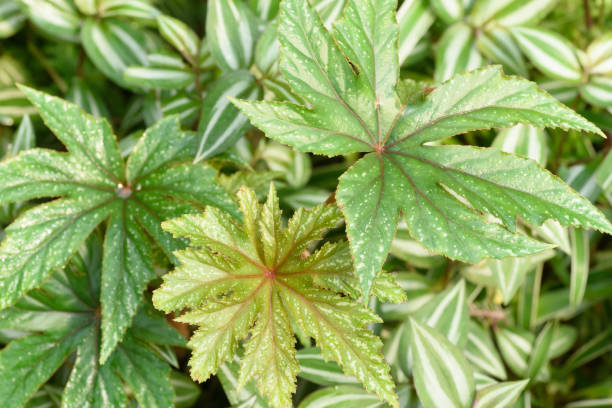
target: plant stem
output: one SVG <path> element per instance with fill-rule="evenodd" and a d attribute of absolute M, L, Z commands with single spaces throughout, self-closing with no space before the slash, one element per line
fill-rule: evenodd
<path fill-rule="evenodd" d="M 584 11 L 585 17 L 585 22 L 587 30 L 590 30 L 592 26 L 593 21 L 592 20 L 590 9 L 589 0 L 583 0 Z"/>

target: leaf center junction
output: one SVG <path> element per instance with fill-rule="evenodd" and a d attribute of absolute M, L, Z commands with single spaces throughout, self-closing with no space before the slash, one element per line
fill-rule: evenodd
<path fill-rule="evenodd" d="M 117 196 L 122 199 L 126 199 L 130 197 L 132 193 L 132 189 L 130 185 L 125 186 L 121 183 L 119 183 L 115 191 Z"/>

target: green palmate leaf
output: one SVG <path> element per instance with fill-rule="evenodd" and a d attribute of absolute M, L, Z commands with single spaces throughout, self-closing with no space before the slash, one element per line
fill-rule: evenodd
<path fill-rule="evenodd" d="M 226 192 L 216 184 L 216 172 L 206 166 L 186 164 L 195 151 L 194 134 L 181 132 L 177 117 L 167 118 L 146 132 L 124 163 L 109 124 L 104 120 L 87 115 L 75 105 L 28 88 L 23 89 L 36 107 L 47 125 L 66 146 L 68 153 L 39 149 L 29 150 L 0 165 L 0 177 L 3 181 L 0 191 L 0 204 L 42 197 L 62 197 L 31 209 L 6 229 L 7 236 L 0 248 L 0 309 L 12 305 L 27 291 L 40 285 L 53 270 L 64 265 L 96 226 L 107 219 L 101 298 L 102 336 L 101 363 L 107 359 L 129 325 L 142 299 L 141 293 L 154 275 L 151 257 L 152 243 L 158 245 L 168 256 L 182 244 L 160 229 L 161 221 L 212 204 L 233 212 L 234 206 Z"/>
<path fill-rule="evenodd" d="M 526 388 L 529 382 L 528 380 L 522 380 L 520 381 L 505 382 L 487 386 L 478 392 L 475 399 L 474 408 L 512 408 L 525 388 Z"/>
<path fill-rule="evenodd" d="M 153 293 L 155 306 L 166 311 L 189 309 L 178 320 L 199 326 L 190 343 L 194 350 L 190 363 L 192 377 L 202 382 L 218 371 L 220 365 L 234 356 L 239 341 L 248 337 L 241 360 L 239 383 L 243 386 L 255 377 L 259 391 L 276 407 L 290 406 L 299 369 L 291 320 L 306 335 L 315 339 L 325 359 L 337 361 L 347 375 L 354 375 L 368 390 L 376 392 L 380 398 L 397 407 L 397 400 L 388 367 L 379 351 L 383 343 L 366 328 L 367 323 L 378 321 L 376 315 L 355 300 L 338 294 L 339 288 L 350 288 L 354 283 L 348 246 L 345 242 L 324 245 L 310 256 L 305 251 L 313 240 L 317 240 L 326 229 L 334 227 L 340 219 L 340 212 L 334 207 L 322 205 L 308 211 L 298 210 L 283 230 L 276 192 L 272 186 L 266 204 L 260 206 L 253 191 L 243 188 L 238 193 L 244 224 L 238 225 L 227 214 L 210 207 L 202 215 L 189 215 L 164 223 L 164 228 L 177 236 L 188 237 L 193 245 L 202 249 L 189 249 L 175 253 L 182 266 L 164 278 L 164 284 Z M 354 285 L 346 294 L 356 296 Z"/>
<path fill-rule="evenodd" d="M 211 52 L 219 67 L 224 71 L 228 72 L 240 69 L 248 69 L 252 63 L 255 44 L 257 39 L 258 31 L 256 19 L 245 2 L 237 0 L 210 0 L 208 4 L 208 11 L 206 21 L 206 30 Z"/>
<path fill-rule="evenodd" d="M 143 33 L 127 22 L 117 19 L 111 19 L 97 20 L 90 18 L 84 22 L 81 32 L 81 40 L 88 57 L 100 71 L 119 85 L 126 85 L 122 75 L 128 66 L 140 66 L 148 64 Z"/>
<path fill-rule="evenodd" d="M 242 115 L 238 109 L 230 103 L 228 96 L 249 99 L 257 99 L 260 95 L 261 91 L 251 73 L 247 71 L 236 71 L 221 76 L 212 86 L 202 104 L 202 111 L 198 131 L 200 142 L 195 161 L 200 161 L 221 153 L 232 147 L 250 126 L 246 117 Z"/>
<path fill-rule="evenodd" d="M 437 331 L 411 318 L 410 322 L 412 343 L 411 348 L 414 360 L 414 381 L 419 398 L 425 408 L 453 407 L 462 408 L 471 408 L 474 394 L 474 381 L 472 372 L 467 362 L 457 347 L 452 344 L 442 335 Z"/>
<path fill-rule="evenodd" d="M 131 390 L 140 405 L 150 407 L 171 407 L 173 400 L 173 394 L 169 379 L 170 369 L 150 348 L 153 344 L 185 345 L 185 340 L 167 324 L 163 316 L 153 311 L 150 305 L 145 303 L 135 318 L 134 325 L 104 365 L 99 364 L 100 345 L 99 304 L 102 257 L 101 240 L 91 239 L 66 269 L 55 273 L 41 289 L 31 291 L 14 306 L 0 312 L 0 328 L 24 331 L 26 336 L 12 342 L 0 353 L 0 385 L 3 391 L 0 395 L 0 405 L 10 407 L 23 407 L 26 401 L 65 361 L 72 352 L 76 354 L 66 386 L 61 396 L 62 407 L 69 408 L 94 407 L 125 407 L 128 400 L 125 387 Z M 156 333 L 157 337 L 148 336 L 147 331 Z"/>
<path fill-rule="evenodd" d="M 351 0 L 347 5 L 344 18 L 335 27 L 335 40 L 325 28 L 307 1 L 287 0 L 281 4 L 279 36 L 282 54 L 281 67 L 284 76 L 295 92 L 307 101 L 308 107 L 286 103 L 233 101 L 250 119 L 270 137 L 300 150 L 329 155 L 363 152 L 367 153 L 341 177 L 336 196 L 346 218 L 348 234 L 362 288 L 367 294 L 390 248 L 400 210 L 404 213 L 408 229 L 415 239 L 432 251 L 454 258 L 474 263 L 485 257 L 523 256 L 549 247 L 515 232 L 516 215 L 537 226 L 549 218 L 557 218 L 563 225 L 576 224 L 612 233 L 612 227 L 598 210 L 555 177 L 531 161 L 491 150 L 462 146 L 429 146 L 424 144 L 475 129 L 512 126 L 518 123 L 583 130 L 601 134 L 596 127 L 561 104 L 526 80 L 503 76 L 499 68 L 489 67 L 458 76 L 439 87 L 415 105 L 401 105 L 395 90 L 398 80 L 397 40 L 398 30 L 394 16 L 395 1 Z M 501 220 L 503 225 L 484 221 L 482 212 L 491 214 Z"/>

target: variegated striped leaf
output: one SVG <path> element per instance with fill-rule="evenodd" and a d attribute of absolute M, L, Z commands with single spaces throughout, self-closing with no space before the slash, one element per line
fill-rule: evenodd
<path fill-rule="evenodd" d="M 396 282 L 405 290 L 407 301 L 400 304 L 388 303 L 381 303 L 377 305 L 377 312 L 386 322 L 406 320 L 409 316 L 413 314 L 433 298 L 432 289 L 433 283 L 427 277 L 415 272 L 399 272 L 396 277 Z"/>
<path fill-rule="evenodd" d="M 481 372 L 475 371 L 474 373 L 475 389 L 477 392 L 486 387 L 498 383 L 495 379 Z"/>
<path fill-rule="evenodd" d="M 543 79 L 537 81 L 539 86 L 545 90 L 558 100 L 567 105 L 571 105 L 579 95 L 579 89 L 577 84 L 569 82 L 557 80 L 541 80 Z"/>
<path fill-rule="evenodd" d="M 207 39 L 213 56 L 220 68 L 224 71 L 229 72 L 241 69 L 248 69 L 252 63 L 255 44 L 259 33 L 255 16 L 243 1 L 233 0 L 209 0 L 208 5 L 208 12 L 206 22 Z"/>
<path fill-rule="evenodd" d="M 469 362 L 473 365 L 475 369 L 492 376 L 500 380 L 505 380 L 507 377 L 506 371 L 500 356 L 494 344 L 489 331 L 485 329 L 479 324 L 470 319 L 468 327 L 467 344 L 465 348 L 464 353 Z"/>
<path fill-rule="evenodd" d="M 278 65 L 280 54 L 280 45 L 277 34 L 278 26 L 278 22 L 273 22 L 265 29 L 259 38 L 256 45 L 254 59 L 255 65 L 260 72 L 267 75 L 265 76 L 273 75 L 278 72 Z"/>
<path fill-rule="evenodd" d="M 536 161 L 545 168 L 548 156 L 548 147 L 546 130 L 529 125 L 520 124 L 513 127 L 505 129 L 499 132 L 492 145 L 492 146 L 504 152 L 517 154 L 531 159 Z"/>
<path fill-rule="evenodd" d="M 154 20 L 160 13 L 160 11 L 152 5 L 150 0 L 100 0 L 99 10 L 99 14 L 105 18 L 114 17 L 126 17 L 145 20 Z"/>
<path fill-rule="evenodd" d="M 578 348 L 568 359 L 565 364 L 565 370 L 568 372 L 573 370 L 597 358 L 611 350 L 612 350 L 612 328 L 608 328 L 606 331 L 601 333 Z"/>
<path fill-rule="evenodd" d="M 605 158 L 601 163 L 598 168 L 595 174 L 596 181 L 598 185 L 603 191 L 605 195 L 607 200 L 612 203 L 612 154 L 608 153 Z"/>
<path fill-rule="evenodd" d="M 586 52 L 588 64 L 588 72 L 593 75 L 607 75 L 612 74 L 612 31 L 602 36 L 590 44 L 587 49 Z"/>
<path fill-rule="evenodd" d="M 280 0 L 249 0 L 249 4 L 256 16 L 263 20 L 268 21 L 272 20 L 278 15 Z"/>
<path fill-rule="evenodd" d="M 560 250 L 568 254 L 571 252 L 571 247 L 569 239 L 568 228 L 561 226 L 559 222 L 555 220 L 550 219 L 545 221 L 542 226 L 535 227 L 534 230 L 535 234 L 547 242 L 557 245 Z"/>
<path fill-rule="evenodd" d="M 152 66 L 162 68 L 187 69 L 188 66 L 181 57 L 181 56 L 172 52 L 164 52 L 160 52 L 148 54 L 148 59 L 151 65 Z"/>
<path fill-rule="evenodd" d="M 397 18 L 399 26 L 399 42 L 398 46 L 399 56 L 399 62 L 401 66 L 410 54 L 412 54 L 420 40 L 421 40 L 435 20 L 433 13 L 430 10 L 426 0 L 405 0 L 397 11 Z"/>
<path fill-rule="evenodd" d="M 580 93 L 583 99 L 595 106 L 612 108 L 612 76 L 591 76 L 588 83 L 585 84 L 580 87 Z"/>
<path fill-rule="evenodd" d="M 333 23 L 341 16 L 347 1 L 348 0 L 313 0 L 312 3 L 313 6 L 321 18 L 325 27 L 328 29 L 330 29 Z"/>
<path fill-rule="evenodd" d="M 602 398 L 598 399 L 583 400 L 577 401 L 565 405 L 565 408 L 608 408 L 612 407 L 612 398 Z"/>
<path fill-rule="evenodd" d="M 553 334 L 553 338 L 550 347 L 549 354 L 549 358 L 552 359 L 556 358 L 564 354 L 572 348 L 577 338 L 577 330 L 575 327 L 567 325 L 557 325 L 557 326 Z"/>
<path fill-rule="evenodd" d="M 413 314 L 410 321 L 415 319 L 432 328 L 443 335 L 452 344 L 461 347 L 465 345 L 467 338 L 467 323 L 469 318 L 469 314 L 465 297 L 465 283 L 462 279 L 455 286 L 440 293 L 435 296 Z M 413 369 L 413 350 L 411 346 L 412 336 L 412 329 L 407 321 L 403 326 L 402 336 L 400 340 L 400 347 L 407 351 L 399 354 L 399 363 L 401 368 L 408 375 Z"/>
<path fill-rule="evenodd" d="M 516 328 L 506 327 L 500 327 L 495 332 L 496 341 L 502 356 L 507 365 L 511 371 L 520 377 L 526 377 L 528 368 L 528 360 L 533 348 L 534 335 L 528 331 Z"/>
<path fill-rule="evenodd" d="M 380 401 L 376 395 L 368 393 L 359 387 L 343 385 L 321 389 L 310 394 L 299 404 L 298 408 L 351 408 L 355 407 L 366 408 L 382 408 L 387 405 Z"/>
<path fill-rule="evenodd" d="M 0 5 L 0 38 L 7 38 L 13 36 L 22 27 L 25 20 L 25 16 L 20 8 L 17 0 L 4 0 Z"/>
<path fill-rule="evenodd" d="M 325 361 L 322 356 L 320 350 L 316 348 L 308 348 L 297 351 L 297 358 L 300 364 L 300 371 L 299 376 L 312 382 L 319 385 L 327 386 L 345 384 L 359 384 L 355 377 L 345 375 L 341 367 L 333 361 Z"/>
<path fill-rule="evenodd" d="M 512 27 L 511 32 L 522 50 L 536 67 L 548 77 L 573 82 L 580 82 L 582 79 L 582 74 L 575 47 L 566 39 L 557 33 L 547 30 L 537 28 L 521 27 Z"/>
<path fill-rule="evenodd" d="M 518 381 L 504 382 L 489 386 L 481 390 L 477 393 L 474 405 L 474 408 L 512 408 L 529 383 L 529 380 L 522 380 Z"/>
<path fill-rule="evenodd" d="M 26 14 L 29 18 L 41 31 L 54 38 L 77 42 L 81 21 L 78 11 L 72 2 L 68 0 L 20 0 L 24 6 Z"/>
<path fill-rule="evenodd" d="M 448 24 L 451 24 L 457 22 L 463 18 L 465 11 L 463 2 L 460 0 L 430 0 L 430 4 L 432 8 L 435 12 L 438 17 Z"/>
<path fill-rule="evenodd" d="M 123 80 L 129 85 L 136 87 L 142 87 L 162 89 L 175 89 L 182 88 L 195 82 L 195 74 L 189 70 L 164 67 L 136 67 L 127 67 L 123 73 Z"/>
<path fill-rule="evenodd" d="M 202 104 L 202 111 L 198 131 L 200 139 L 200 144 L 196 155 L 195 162 L 203 160 L 223 152 L 234 145 L 250 126 L 248 121 L 230 101 L 229 96 L 244 99 L 257 99 L 260 95 L 260 88 L 256 85 L 255 80 L 249 71 L 236 71 L 224 75 L 217 80 L 209 91 Z"/>
<path fill-rule="evenodd" d="M 193 380 L 188 376 L 179 372 L 172 370 L 170 374 L 170 382 L 175 394 L 174 401 L 175 408 L 189 408 L 194 406 L 201 393 L 199 386 L 193 382 Z"/>
<path fill-rule="evenodd" d="M 472 406 L 475 385 L 472 372 L 460 349 L 451 343 L 441 334 L 436 330 L 412 318 L 410 320 L 411 338 L 411 348 L 414 359 L 414 382 L 420 400 L 425 408 L 437 408 L 442 407 L 455 408 L 468 408 Z"/>
<path fill-rule="evenodd" d="M 571 256 L 570 295 L 569 293 L 570 305 L 576 308 L 583 300 L 587 284 L 589 271 L 590 257 L 590 241 L 588 231 L 578 228 L 570 228 L 570 234 L 572 247 Z"/>
<path fill-rule="evenodd" d="M 36 143 L 36 138 L 33 125 L 29 115 L 24 115 L 21 119 L 19 126 L 16 131 L 12 136 L 12 141 L 8 149 L 8 155 L 3 158 L 5 159 L 17 156 L 19 152 L 34 148 Z"/>
<path fill-rule="evenodd" d="M 72 83 L 67 93 L 66 99 L 78 105 L 87 112 L 97 117 L 104 117 L 109 118 L 111 117 L 107 107 L 105 104 L 103 99 L 88 85 L 86 81 L 81 78 L 74 78 Z"/>
<path fill-rule="evenodd" d="M 161 35 L 165 39 L 191 63 L 196 64 L 196 60 L 200 47 L 200 40 L 190 27 L 183 22 L 175 18 L 164 15 L 157 16 L 157 24 Z"/>
<path fill-rule="evenodd" d="M 325 202 L 330 195 L 331 191 L 314 187 L 309 187 L 307 186 L 299 189 L 290 190 L 279 192 L 279 196 L 282 204 L 287 205 L 292 208 L 297 210 L 298 208 L 303 207 L 307 209 L 310 209 Z"/>
<path fill-rule="evenodd" d="M 524 257 L 515 257 L 498 260 L 494 259 L 490 260 L 489 264 L 498 287 L 501 291 L 503 296 L 503 302 L 507 305 L 514 297 L 517 291 L 522 284 L 526 275 L 535 269 L 537 265 L 542 263 L 556 255 L 553 250 L 546 250 L 536 254 Z"/>
<path fill-rule="evenodd" d="M 300 188 L 306 185 L 310 178 L 312 171 L 312 166 L 310 158 L 306 153 L 295 150 L 276 142 L 272 142 L 268 143 L 261 153 L 261 157 L 266 163 L 268 167 L 271 171 L 281 173 L 289 185 L 294 188 Z"/>
<path fill-rule="evenodd" d="M 548 322 L 537 336 L 529 361 L 527 373 L 528 378 L 532 381 L 537 377 L 541 370 L 547 363 L 550 359 L 549 355 L 554 333 L 556 329 L 556 323 Z"/>
<path fill-rule="evenodd" d="M 502 0 L 501 3 L 508 3 L 493 16 L 497 24 L 504 26 L 531 25 L 535 24 L 547 15 L 557 4 L 559 0 Z M 501 0 L 488 0 L 491 2 L 498 2 Z"/>
<path fill-rule="evenodd" d="M 20 90 L 14 87 L 9 87 L 7 88 L 0 89 L 0 124 L 7 126 L 12 126 L 15 118 L 30 114 L 36 114 L 37 110 L 31 106 L 31 105 Z"/>
<path fill-rule="evenodd" d="M 477 48 L 472 28 L 463 22 L 459 22 L 447 29 L 442 36 L 437 46 L 436 57 L 436 67 L 434 75 L 434 79 L 438 82 L 443 82 L 456 74 L 474 69 L 482 65 L 483 60 Z"/>
<path fill-rule="evenodd" d="M 403 324 L 396 327 L 387 338 L 383 340 L 383 347 L 382 351 L 385 359 L 388 363 L 390 367 L 392 376 L 396 384 L 408 382 L 408 378 L 404 373 L 399 364 L 399 354 L 407 351 L 401 347 L 402 345 L 401 341 L 402 335 Z"/>
<path fill-rule="evenodd" d="M 97 13 L 99 0 L 73 0 L 78 10 L 82 13 L 89 16 L 95 15 Z"/>
<path fill-rule="evenodd" d="M 217 376 L 223 388 L 225 395 L 233 407 L 256 408 L 268 408 L 269 406 L 266 400 L 258 394 L 254 380 L 250 382 L 245 386 L 240 387 L 238 375 L 239 369 L 239 362 L 236 360 L 231 362 L 227 362 L 219 366 Z"/>
<path fill-rule="evenodd" d="M 127 85 L 123 78 L 123 72 L 129 66 L 139 66 L 148 65 L 147 53 L 144 47 L 145 43 L 144 37 L 142 32 L 123 20 L 113 19 L 98 20 L 91 18 L 85 21 L 81 33 L 82 43 L 88 57 L 102 73 L 121 86 Z"/>
<path fill-rule="evenodd" d="M 412 51 L 403 61 L 402 67 L 406 67 L 412 66 L 427 58 L 431 53 L 431 45 L 427 38 L 422 38 L 416 45 Z"/>
<path fill-rule="evenodd" d="M 493 62 L 502 64 L 507 72 L 525 77 L 529 76 L 522 53 L 515 41 L 510 34 L 505 28 L 498 27 L 487 31 L 483 31 L 477 38 L 477 44 L 480 51 L 486 58 Z"/>
<path fill-rule="evenodd" d="M 534 272 L 526 275 L 525 280 L 519 291 L 516 316 L 518 326 L 528 330 L 532 329 L 536 326 L 537 313 L 539 304 L 542 275 L 544 265 L 542 263 L 536 267 Z"/>
<path fill-rule="evenodd" d="M 413 266 L 426 269 L 438 267 L 445 264 L 446 260 L 442 257 L 434 254 L 412 238 L 409 232 L 406 224 L 404 220 L 401 220 L 398 224 L 396 234 L 392 242 L 390 253 L 394 256 Z"/>

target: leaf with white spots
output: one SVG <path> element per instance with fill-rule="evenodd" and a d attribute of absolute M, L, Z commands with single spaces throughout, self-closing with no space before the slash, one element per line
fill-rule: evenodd
<path fill-rule="evenodd" d="M 130 324 L 142 300 L 142 293 L 149 281 L 155 276 L 151 259 L 152 243 L 161 248 L 168 257 L 183 244 L 161 230 L 161 221 L 211 205 L 216 205 L 235 214 L 234 205 L 225 191 L 216 184 L 216 172 L 206 166 L 188 164 L 195 151 L 194 134 L 181 132 L 177 117 L 167 118 L 148 130 L 134 148 L 126 163 L 122 158 L 114 135 L 108 122 L 85 113 L 75 105 L 29 88 L 23 88 L 47 125 L 67 148 L 68 153 L 39 149 L 28 150 L 0 165 L 0 176 L 4 181 L 0 189 L 0 199 L 2 204 L 42 197 L 57 199 L 31 208 L 6 229 L 7 235 L 0 247 L 0 309 L 12 305 L 27 291 L 40 285 L 54 270 L 63 266 L 96 227 L 107 220 L 101 294 L 102 335 L 100 357 L 101 362 L 106 361 Z"/>
<path fill-rule="evenodd" d="M 411 339 L 411 348 L 414 361 L 414 381 L 419 399 L 425 408 L 437 408 L 442 407 L 467 408 L 472 407 L 475 387 L 472 371 L 460 350 L 436 330 L 425 325 L 414 319 L 410 319 Z"/>
<path fill-rule="evenodd" d="M 599 129 L 524 79 L 504 76 L 498 67 L 489 67 L 456 76 L 412 105 L 402 105 L 395 92 L 398 79 L 397 41 L 399 31 L 394 18 L 394 1 L 353 0 L 348 3 L 344 19 L 335 26 L 335 39 L 323 26 L 308 1 L 286 0 L 281 4 L 279 36 L 281 47 L 281 69 L 287 81 L 309 106 L 275 102 L 234 101 L 254 125 L 266 132 L 267 136 L 300 150 L 329 155 L 363 152 L 367 153 L 341 176 L 336 198 L 344 213 L 355 266 L 363 292 L 367 294 L 389 251 L 401 209 L 411 235 L 428 250 L 473 264 L 486 257 L 500 258 L 533 254 L 550 246 L 516 233 L 516 216 L 536 226 L 551 218 L 557 219 L 564 225 L 575 224 L 612 233 L 612 226 L 592 204 L 571 190 L 560 180 L 531 161 L 497 151 L 466 146 L 430 146 L 426 144 L 472 130 L 514 126 L 520 122 L 542 127 L 557 127 L 601 133 Z M 487 222 L 482 213 L 490 213 L 502 223 Z"/>
<path fill-rule="evenodd" d="M 344 242 L 326 243 L 308 257 L 303 253 L 312 241 L 321 239 L 323 233 L 337 224 L 341 217 L 338 208 L 322 204 L 311 210 L 298 209 L 283 229 L 276 191 L 271 184 L 267 202 L 261 206 L 252 190 L 243 188 L 237 193 L 244 222 L 239 224 L 218 209 L 209 207 L 202 215 L 188 215 L 163 223 L 164 228 L 178 237 L 188 237 L 194 247 L 176 253 L 180 266 L 164 277 L 164 284 L 153 293 L 155 306 L 168 312 L 187 309 L 177 320 L 199 326 L 190 341 L 193 351 L 190 363 L 192 378 L 203 382 L 220 369 L 222 363 L 234 359 L 239 343 L 244 339 L 244 355 L 240 356 L 239 388 L 255 378 L 258 389 L 274 408 L 291 406 L 291 396 L 295 391 L 299 365 L 295 350 L 294 325 L 305 336 L 314 338 L 325 360 L 337 361 L 347 376 L 354 376 L 364 387 L 394 407 L 399 407 L 388 366 L 381 355 L 382 342 L 367 328 L 367 324 L 380 321 L 373 312 L 353 298 L 355 286 L 344 291 L 342 282 L 354 282 L 348 245 Z"/>

